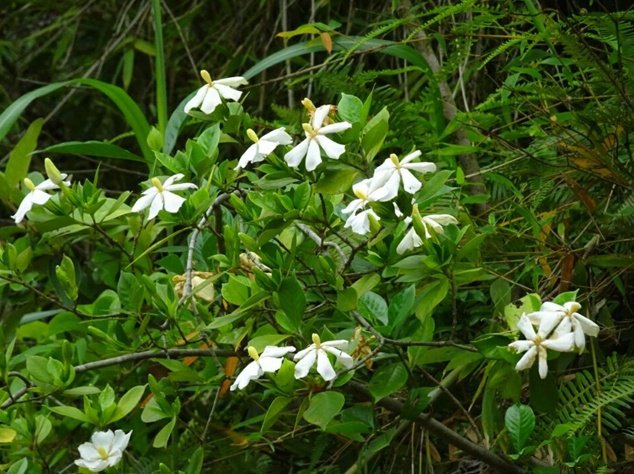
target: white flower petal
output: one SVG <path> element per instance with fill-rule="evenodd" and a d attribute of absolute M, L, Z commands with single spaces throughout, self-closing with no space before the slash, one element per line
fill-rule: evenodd
<path fill-rule="evenodd" d="M 59 189 L 59 186 L 56 184 L 50 179 L 46 179 L 46 180 L 36 186 L 35 187 L 36 190 L 43 191 Z M 61 176 L 64 180 L 67 175 L 62 173 Z"/>
<path fill-rule="evenodd" d="M 545 312 L 541 319 L 538 330 L 538 335 L 542 337 L 542 338 L 546 338 L 550 333 L 559 323 L 563 317 L 563 313 L 557 312 Z"/>
<path fill-rule="evenodd" d="M 204 99 L 200 108 L 202 112 L 206 114 L 210 114 L 214 111 L 217 106 L 221 104 L 221 99 L 219 94 L 217 90 L 213 87 L 209 87 Z"/>
<path fill-rule="evenodd" d="M 264 140 L 277 143 L 283 145 L 288 145 L 292 143 L 292 137 L 286 132 L 284 127 L 281 127 L 270 132 L 266 134 L 261 137 L 260 141 Z"/>
<path fill-rule="evenodd" d="M 330 110 L 330 105 L 322 105 L 315 110 L 312 117 L 311 123 L 312 129 L 316 130 L 320 129 L 325 119 L 328 115 Z"/>
<path fill-rule="evenodd" d="M 547 359 L 547 355 L 546 350 L 542 347 L 538 347 L 538 364 L 539 362 L 538 368 L 539 374 L 541 379 L 546 379 L 548 371 Z"/>
<path fill-rule="evenodd" d="M 348 122 L 345 121 L 331 124 L 321 127 L 318 132 L 319 135 L 323 135 L 342 132 L 351 128 L 352 124 Z"/>
<path fill-rule="evenodd" d="M 525 353 L 520 359 L 514 368 L 518 371 L 525 370 L 532 366 L 537 355 L 537 346 L 533 346 L 527 351 Z"/>
<path fill-rule="evenodd" d="M 583 329 L 584 334 L 595 337 L 599 334 L 600 328 L 598 325 L 588 318 L 578 313 L 574 313 L 572 316 L 580 325 Z"/>
<path fill-rule="evenodd" d="M 518 353 L 520 353 L 528 351 L 531 347 L 535 346 L 534 342 L 533 341 L 523 340 L 519 340 L 513 342 L 508 345 L 508 347 Z"/>
<path fill-rule="evenodd" d="M 399 171 L 402 179 L 403 185 L 404 190 L 409 193 L 412 194 L 416 193 L 422 186 L 422 184 L 411 172 L 404 168 Z"/>
<path fill-rule="evenodd" d="M 365 206 L 366 202 L 360 199 L 356 199 L 352 201 L 341 211 L 344 214 L 354 214 L 357 210 L 361 209 Z"/>
<path fill-rule="evenodd" d="M 260 356 L 258 361 L 263 372 L 276 372 L 281 366 L 283 362 L 283 358 L 279 357 L 272 357 Z"/>
<path fill-rule="evenodd" d="M 85 442 L 78 446 L 78 450 L 80 455 L 83 460 L 88 461 L 93 461 L 101 459 L 101 457 L 94 444 L 89 442 Z"/>
<path fill-rule="evenodd" d="M 78 459 L 73 462 L 79 467 L 87 468 L 91 472 L 100 472 L 104 470 L 110 466 L 107 460 L 100 459 L 93 461 L 87 461 L 82 459 Z"/>
<path fill-rule="evenodd" d="M 162 184 L 163 189 L 169 189 L 169 187 L 173 185 L 174 182 L 179 181 L 184 178 L 184 174 L 180 173 L 171 176 L 166 179 Z"/>
<path fill-rule="evenodd" d="M 458 222 L 456 218 L 450 215 L 446 214 L 431 214 L 426 216 L 429 219 L 431 219 L 437 223 L 444 226 L 450 224 L 458 224 Z"/>
<path fill-rule="evenodd" d="M 314 347 L 310 350 L 296 363 L 294 375 L 296 379 L 300 379 L 304 377 L 309 373 L 310 369 L 314 364 L 317 357 L 317 351 Z M 295 360 L 298 360 L 299 353 L 295 356 Z"/>
<path fill-rule="evenodd" d="M 236 170 L 242 168 L 246 168 L 246 166 L 252 162 L 256 156 L 258 147 L 257 144 L 254 143 L 243 153 L 239 160 L 238 164 L 235 168 Z"/>
<path fill-rule="evenodd" d="M 296 353 L 293 358 L 294 361 L 297 361 L 303 358 L 311 351 L 315 349 L 315 345 L 311 344 L 306 348 Z"/>
<path fill-rule="evenodd" d="M 157 193 L 149 193 L 140 197 L 135 203 L 132 208 L 132 212 L 140 212 L 150 206 L 155 197 Z M 156 189 L 155 187 L 151 189 Z"/>
<path fill-rule="evenodd" d="M 528 317 L 524 313 L 520 318 L 517 324 L 517 329 L 520 330 L 527 340 L 533 340 L 536 338 L 536 334 L 532 325 Z"/>
<path fill-rule="evenodd" d="M 326 381 L 332 380 L 336 377 L 336 373 L 330 362 L 326 353 L 323 349 L 320 349 L 316 351 L 317 353 L 317 371 L 322 377 Z"/>
<path fill-rule="evenodd" d="M 106 431 L 100 431 L 94 432 L 91 438 L 91 441 L 97 449 L 102 448 L 109 452 L 110 449 L 114 440 L 114 434 L 112 430 Z"/>
<path fill-rule="evenodd" d="M 320 149 L 318 144 L 314 139 L 309 141 L 308 148 L 306 156 L 306 160 L 305 165 L 307 171 L 312 171 L 322 162 L 321 157 Z"/>
<path fill-rule="evenodd" d="M 183 204 L 185 202 L 185 198 L 177 195 L 169 191 L 165 190 L 162 194 L 163 199 L 164 203 L 164 209 L 170 213 L 174 213 L 178 212 L 180 208 Z"/>
<path fill-rule="evenodd" d="M 544 340 L 541 344 L 544 347 L 548 349 L 560 352 L 570 352 L 574 350 L 575 343 L 574 342 L 574 333 L 568 333 L 568 334 Z"/>
<path fill-rule="evenodd" d="M 401 255 L 407 251 L 412 250 L 422 245 L 423 241 L 417 233 L 414 228 L 411 228 L 405 235 L 399 244 L 396 250 L 399 255 Z"/>
<path fill-rule="evenodd" d="M 235 76 L 231 77 L 214 80 L 213 83 L 215 84 L 219 84 L 232 87 L 236 87 L 242 85 L 246 85 L 249 83 L 248 82 L 244 77 L 240 76 Z"/>
<path fill-rule="evenodd" d="M 236 378 L 233 384 L 231 385 L 230 390 L 231 392 L 237 388 L 241 390 L 245 388 L 249 384 L 251 380 L 254 380 L 260 377 L 263 373 L 261 368 L 257 361 L 253 361 L 248 364 Z"/>
<path fill-rule="evenodd" d="M 12 217 L 15 221 L 16 224 L 20 223 L 24 218 L 27 212 L 30 211 L 33 205 L 32 197 L 32 193 L 30 191 L 23 199 L 20 204 L 16 212 Z"/>
<path fill-rule="evenodd" d="M 50 200 L 52 196 L 48 194 L 43 191 L 36 189 L 35 189 L 30 193 L 31 195 L 31 199 L 33 204 L 43 205 L 44 204 Z"/>
<path fill-rule="evenodd" d="M 334 347 L 322 343 L 321 347 L 323 350 L 336 356 L 338 362 L 345 366 L 347 368 L 351 368 L 354 364 L 354 360 L 350 355 L 343 351 Z M 347 347 L 347 341 L 343 341 L 346 343 Z M 333 342 L 332 340 L 328 342 Z"/>
<path fill-rule="evenodd" d="M 260 357 L 273 357 L 277 358 L 282 357 L 288 353 L 295 352 L 296 348 L 292 346 L 279 347 L 275 346 L 266 346 L 262 353 L 261 353 Z"/>
<path fill-rule="evenodd" d="M 152 220 L 157 216 L 159 212 L 164 206 L 162 193 L 157 193 L 154 197 L 152 201 L 150 206 L 150 210 L 148 216 L 148 220 Z"/>
<path fill-rule="evenodd" d="M 284 159 L 287 163 L 289 167 L 298 167 L 302 160 L 306 155 L 308 148 L 310 140 L 309 139 L 305 139 L 289 151 L 284 155 Z"/>
<path fill-rule="evenodd" d="M 332 159 L 338 159 L 345 151 L 345 146 L 337 143 L 325 136 L 317 135 L 314 140 L 316 140 L 327 156 Z"/>
<path fill-rule="evenodd" d="M 256 146 L 257 150 L 257 154 L 261 156 L 260 160 L 274 151 L 279 144 L 276 142 L 263 139 L 260 139 Z"/>
<path fill-rule="evenodd" d="M 410 163 L 402 166 L 402 168 L 422 173 L 428 173 L 435 172 L 437 168 L 434 163 L 426 162 L 419 163 Z"/>
<path fill-rule="evenodd" d="M 544 303 L 543 303 L 540 309 L 540 311 L 544 311 L 557 312 L 557 311 L 566 313 L 566 309 L 562 306 L 552 302 L 546 302 Z"/>
<path fill-rule="evenodd" d="M 212 88 L 217 90 L 218 93 L 222 98 L 234 101 L 238 101 L 242 94 L 242 92 L 231 87 L 226 85 L 215 82 Z"/>
<path fill-rule="evenodd" d="M 126 434 L 123 430 L 115 430 L 114 435 L 112 446 L 113 449 L 116 449 L 122 452 L 127 448 L 132 432 L 132 430 Z"/>
<path fill-rule="evenodd" d="M 189 189 L 196 189 L 199 187 L 198 186 L 192 183 L 180 183 L 178 184 L 173 184 L 169 186 L 163 186 L 164 190 L 172 192 L 175 191 L 179 191 Z"/>
<path fill-rule="evenodd" d="M 419 150 L 415 150 L 415 151 L 405 156 L 400 162 L 401 165 L 406 164 L 419 157 L 423 153 Z"/>
<path fill-rule="evenodd" d="M 191 109 L 200 107 L 204 99 L 206 94 L 209 87 L 208 85 L 204 85 L 199 88 L 195 95 L 187 102 L 184 108 L 185 113 L 189 113 Z"/>
<path fill-rule="evenodd" d="M 346 340 L 331 340 L 329 341 L 321 342 L 321 346 L 329 347 L 333 347 L 341 349 L 346 349 L 350 343 Z"/>

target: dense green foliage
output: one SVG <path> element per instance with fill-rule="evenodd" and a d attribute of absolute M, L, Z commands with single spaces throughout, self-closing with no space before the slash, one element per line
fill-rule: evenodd
<path fill-rule="evenodd" d="M 634 12 L 617 3 L 547 7 L 534 0 L 411 2 L 406 0 L 358 2 L 174 1 L 31 2 L 11 0 L 0 6 L 0 370 L 0 473 L 76 472 L 77 448 L 99 430 L 132 430 L 131 442 L 113 472 L 166 473 L 244 472 L 367 473 L 398 472 L 484 472 L 491 466 L 501 472 L 621 472 L 632 459 L 634 387 L 633 336 L 634 192 Z M 514 369 L 520 357 L 507 347 L 520 337 L 521 314 L 537 312 L 548 302 L 583 305 L 579 312 L 599 324 L 600 332 L 576 352 L 548 351 L 548 375 Z M 394 202 L 412 224 L 399 217 L 392 202 L 377 200 L 365 204 L 375 212 L 364 235 L 351 231 L 344 209 L 356 197 L 351 186 L 371 176 L 392 153 L 402 158 L 417 149 L 437 171 L 416 176 L 424 185 L 413 196 L 401 189 Z M 327 382 L 316 371 L 297 379 L 293 355 L 242 390 L 229 390 L 237 375 L 268 345 L 320 348 L 320 341 L 345 340 L 355 365 L 336 364 L 337 378 Z M 303 126 L 314 112 L 302 99 L 335 106 L 324 123 L 350 122 L 351 127 L 329 136 L 347 148 L 338 160 L 326 158 L 313 170 L 288 166 L 284 156 L 305 137 Z M 239 101 L 224 100 L 211 114 L 183 108 L 201 84 L 199 69 L 207 69 L 213 79 L 240 75 L 250 81 Z M 177 191 L 186 200 L 178 212 L 161 211 L 156 219 L 132 209 L 145 189 L 160 191 L 168 177 L 180 173 L 197 187 Z M 251 142 L 247 129 L 261 135 L 283 126 L 295 142 L 280 146 L 262 162 L 234 169 Z M 60 187 L 46 204 L 35 206 L 19 224 L 11 216 L 45 174 Z M 423 238 L 420 247 L 400 252 L 409 228 Z M 454 217 L 433 230 L 427 217 L 440 214 Z M 72 181 L 63 185 L 46 158 Z"/>

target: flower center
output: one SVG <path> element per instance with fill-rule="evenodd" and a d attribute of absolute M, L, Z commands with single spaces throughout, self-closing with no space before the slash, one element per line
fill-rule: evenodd
<path fill-rule="evenodd" d="M 28 188 L 30 192 L 33 192 L 35 190 L 35 186 L 33 182 L 28 178 L 24 178 L 23 183 L 24 181 L 24 185 Z"/>
<path fill-rule="evenodd" d="M 317 133 L 309 123 L 303 123 L 302 126 L 308 137 L 309 138 L 311 139 L 318 135 L 317 134 Z"/>
<path fill-rule="evenodd" d="M 257 351 L 253 346 L 249 346 L 247 349 L 249 355 L 253 360 L 257 362 L 259 360 L 259 356 Z"/>
<path fill-rule="evenodd" d="M 316 348 L 319 349 L 321 344 L 320 338 L 318 334 L 314 333 L 312 335 L 312 340 L 315 345 Z"/>
<path fill-rule="evenodd" d="M 397 155 L 393 153 L 392 152 L 389 157 L 392 162 L 397 169 L 400 169 L 400 162 Z"/>
<path fill-rule="evenodd" d="M 580 304 L 576 302 L 573 302 L 568 305 L 569 306 L 567 311 L 566 316 L 570 317 L 581 308 L 581 305 Z"/>
<path fill-rule="evenodd" d="M 100 447 L 96 449 L 99 455 L 103 460 L 107 460 L 109 456 L 109 454 L 104 447 Z"/>
<path fill-rule="evenodd" d="M 248 138 L 255 143 L 258 143 L 259 139 L 257 135 L 253 130 L 249 128 L 246 133 L 247 133 Z"/>
<path fill-rule="evenodd" d="M 368 199 L 367 195 L 363 190 L 359 189 L 353 189 L 353 193 L 354 193 L 356 197 L 364 201 L 367 201 Z"/>
<path fill-rule="evenodd" d="M 213 86 L 213 82 L 211 77 L 207 70 L 202 70 L 201 69 L 200 74 L 203 80 L 207 83 L 209 87 Z"/>
<path fill-rule="evenodd" d="M 152 185 L 160 192 L 162 193 L 164 190 L 162 184 L 158 178 L 155 177 L 151 179 L 151 181 Z"/>
<path fill-rule="evenodd" d="M 535 339 L 533 341 L 535 345 L 539 346 L 543 341 L 542 337 L 540 335 L 536 335 Z"/>

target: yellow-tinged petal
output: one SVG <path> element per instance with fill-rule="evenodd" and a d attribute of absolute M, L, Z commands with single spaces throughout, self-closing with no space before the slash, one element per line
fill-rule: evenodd
<path fill-rule="evenodd" d="M 158 178 L 157 177 L 153 177 L 151 180 L 152 185 L 160 192 L 163 192 L 163 188 L 162 184 Z"/>
<path fill-rule="evenodd" d="M 24 178 L 23 183 L 24 181 L 24 184 L 31 192 L 34 191 L 35 187 L 34 183 L 28 178 Z"/>
<path fill-rule="evenodd" d="M 313 333 L 311 337 L 312 337 L 312 340 L 316 347 L 318 349 L 321 343 L 319 335 L 315 333 Z"/>
<path fill-rule="evenodd" d="M 257 351 L 254 346 L 249 346 L 247 350 L 249 355 L 253 360 L 257 361 L 259 358 L 259 356 Z"/>
<path fill-rule="evenodd" d="M 249 128 L 246 133 L 249 139 L 255 143 L 256 143 L 260 140 L 259 139 L 257 135 L 253 130 Z"/>

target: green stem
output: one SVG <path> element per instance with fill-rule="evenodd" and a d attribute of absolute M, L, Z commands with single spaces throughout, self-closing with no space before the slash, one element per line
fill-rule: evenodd
<path fill-rule="evenodd" d="M 164 138 L 167 121 L 167 99 L 166 82 L 165 63 L 163 41 L 162 25 L 160 0 L 152 0 L 152 5 L 155 34 L 155 48 L 156 52 L 155 65 L 156 87 L 156 101 L 158 120 L 158 128 Z"/>

